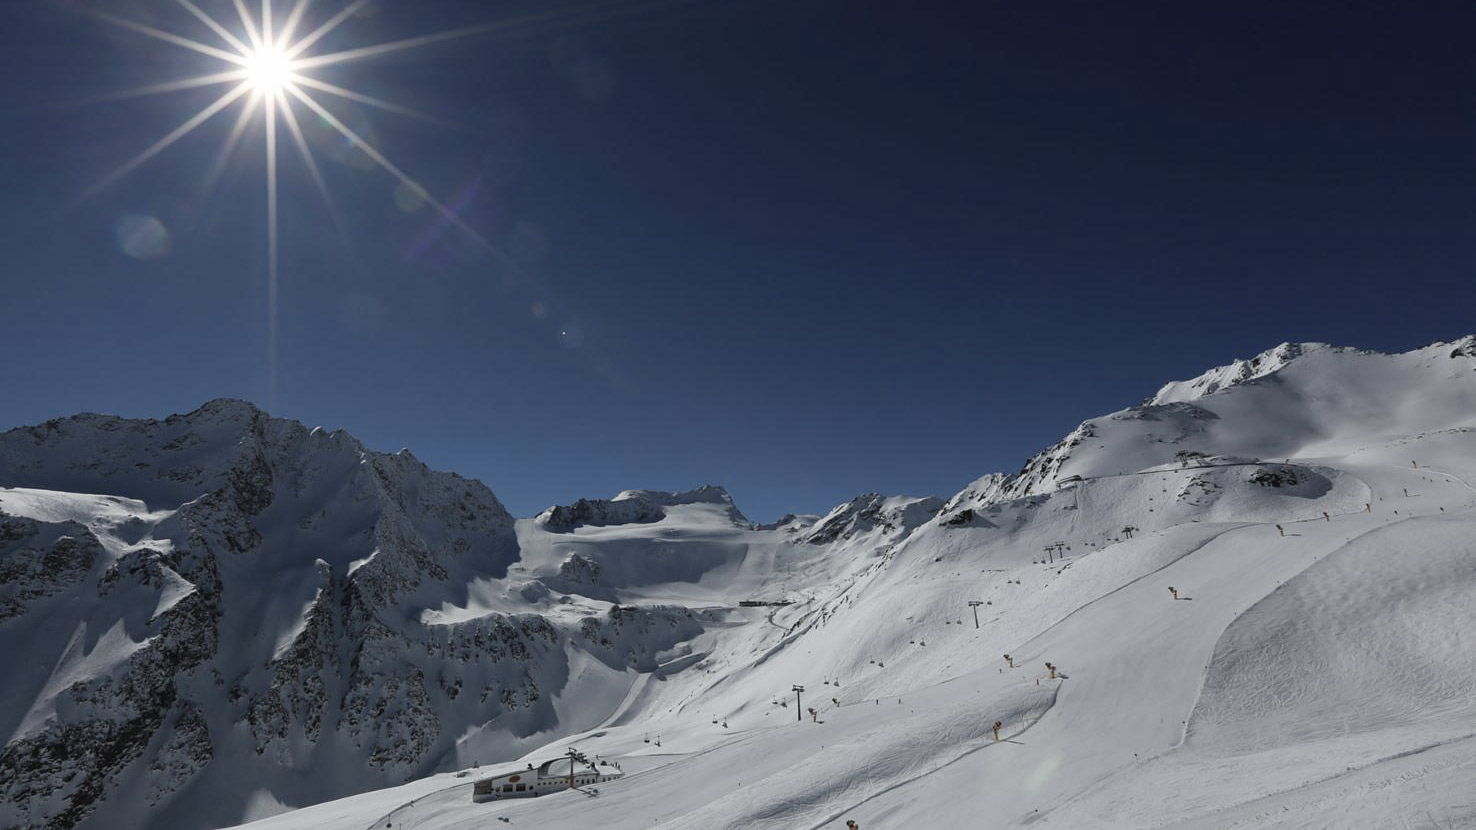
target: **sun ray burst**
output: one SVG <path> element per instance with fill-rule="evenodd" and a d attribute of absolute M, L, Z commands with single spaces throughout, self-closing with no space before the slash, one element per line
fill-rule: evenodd
<path fill-rule="evenodd" d="M 290 77 L 292 83 L 300 87 L 307 87 L 403 116 L 450 128 L 457 126 L 450 122 L 426 113 L 372 96 L 329 83 L 305 75 L 295 74 Z"/>
<path fill-rule="evenodd" d="M 253 49 L 258 50 L 262 48 L 264 44 L 244 0 L 232 0 Z"/>
<path fill-rule="evenodd" d="M 267 255 L 267 404 L 274 407 L 278 373 L 280 213 L 279 121 L 290 138 L 332 221 L 346 239 L 342 221 L 294 104 L 300 104 L 438 214 L 443 221 L 516 273 L 522 273 L 517 264 L 462 218 L 460 198 L 450 207 L 313 96 L 316 92 L 398 115 L 446 126 L 456 126 L 427 113 L 314 77 L 313 70 L 470 37 L 553 22 L 571 23 L 605 17 L 623 6 L 625 13 L 692 0 L 659 0 L 636 4 L 625 0 L 600 0 L 581 7 L 570 7 L 315 55 L 313 48 L 368 5 L 371 0 L 350 0 L 314 27 L 306 24 L 314 0 L 294 0 L 284 18 L 275 15 L 274 0 L 261 0 L 253 14 L 253 0 L 231 0 L 240 27 L 211 15 L 197 0 L 172 0 L 219 40 L 217 46 L 99 9 L 85 9 L 93 17 L 145 37 L 225 62 L 224 70 L 161 82 L 112 94 L 98 101 L 138 98 L 231 83 L 235 85 L 112 172 L 81 196 L 86 199 L 125 177 L 238 101 L 243 105 L 203 181 L 203 196 L 210 196 L 252 124 L 261 124 L 264 137 Z"/>
<path fill-rule="evenodd" d="M 80 105 L 118 101 L 164 94 L 233 82 L 244 81 L 246 77 L 244 69 L 238 69 L 164 82 L 95 96 L 71 102 L 66 105 Z"/>
<path fill-rule="evenodd" d="M 494 246 L 443 203 L 428 192 L 426 188 L 412 178 L 386 157 L 371 144 L 298 87 L 290 85 L 286 90 L 296 97 L 379 166 L 398 180 L 481 247 L 508 264 L 513 263 L 502 251 Z"/>
<path fill-rule="evenodd" d="M 174 0 L 207 26 L 232 48 L 242 55 L 251 51 L 249 47 L 211 16 L 203 11 L 191 0 Z"/>
<path fill-rule="evenodd" d="M 242 83 L 193 116 L 145 150 L 131 159 L 83 194 L 83 199 L 95 195 L 137 168 L 199 126 L 239 98 L 251 91 L 249 83 L 243 81 Z"/>
<path fill-rule="evenodd" d="M 295 5 L 284 23 L 278 38 L 278 47 L 283 48 L 289 44 L 309 5 L 311 0 L 296 0 Z"/>
<path fill-rule="evenodd" d="M 324 205 L 341 236 L 345 234 L 344 225 L 328 190 L 324 179 L 309 146 L 289 100 L 284 96 L 278 96 L 278 101 L 283 119 L 299 151 L 301 157 L 323 201 Z"/>
<path fill-rule="evenodd" d="M 308 39 L 294 45 L 287 53 L 299 70 L 315 69 L 442 43 L 454 40 L 506 31 L 523 32 L 539 24 L 555 23 L 566 25 L 590 22 L 686 4 L 694 0 L 654 0 L 644 3 L 632 3 L 627 0 L 603 0 L 583 5 L 527 14 L 520 16 L 377 44 L 297 59 Z M 326 35 L 337 24 L 331 20 L 316 35 Z"/>
<path fill-rule="evenodd" d="M 258 96 L 248 96 L 246 103 L 240 110 L 236 122 L 206 176 L 201 191 L 202 198 L 208 198 L 213 192 L 215 187 L 225 170 L 226 166 L 250 124 L 260 99 Z"/>
<path fill-rule="evenodd" d="M 373 57 L 410 49 L 419 48 L 452 40 L 493 32 L 503 24 L 483 24 L 394 41 L 296 60 L 294 64 L 302 69 L 311 69 Z"/>
<path fill-rule="evenodd" d="M 267 230 L 268 234 L 268 376 L 269 398 L 274 398 L 278 380 L 279 330 L 278 303 L 279 272 L 278 193 L 277 185 L 278 181 L 276 135 L 276 109 L 272 104 L 271 95 L 263 95 L 267 99 L 264 108 L 266 135 L 266 170 L 268 206 Z M 270 405 L 275 409 L 275 400 Z"/>
<path fill-rule="evenodd" d="M 164 82 L 111 94 L 105 100 L 150 96 L 231 82 L 236 86 L 114 171 L 82 195 L 86 198 L 120 180 L 244 96 L 247 100 L 205 180 L 207 193 L 214 187 L 259 108 L 265 130 L 268 243 L 272 285 L 276 279 L 278 203 L 277 121 L 280 116 L 332 220 L 343 230 L 325 180 L 290 102 L 295 98 L 381 168 L 418 195 L 476 243 L 506 261 L 501 252 L 378 149 L 311 96 L 310 89 L 395 114 L 447 126 L 451 124 L 430 114 L 312 77 L 305 72 L 319 65 L 342 63 L 469 36 L 520 23 L 523 19 L 450 30 L 316 57 L 305 53 L 364 7 L 371 0 L 352 0 L 303 37 L 293 40 L 313 0 L 295 0 L 278 33 L 275 29 L 273 0 L 260 0 L 259 13 L 253 16 L 247 0 L 231 0 L 246 40 L 241 39 L 193 0 L 173 0 L 234 51 L 227 50 L 104 11 L 89 9 L 90 14 L 113 25 L 229 63 L 231 70 Z"/>
<path fill-rule="evenodd" d="M 246 59 L 243 55 L 226 51 L 177 35 L 103 11 L 95 9 L 86 9 L 88 14 L 120 27 L 149 37 L 239 65 L 245 65 Z"/>
<path fill-rule="evenodd" d="M 289 59 L 293 59 L 310 48 L 319 40 L 335 29 L 339 25 L 366 5 L 370 0 L 355 0 L 312 32 L 288 48 L 285 53 Z"/>

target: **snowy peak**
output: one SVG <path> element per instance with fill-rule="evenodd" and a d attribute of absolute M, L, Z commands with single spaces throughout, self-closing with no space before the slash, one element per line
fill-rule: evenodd
<path fill-rule="evenodd" d="M 993 502 L 999 498 L 1009 477 L 1000 473 L 990 473 L 978 479 L 950 499 L 943 508 L 943 512 L 950 513 L 956 510 L 983 506 Z"/>
<path fill-rule="evenodd" d="M 1448 356 L 1453 359 L 1462 357 L 1476 359 L 1476 334 L 1463 337 L 1450 343 L 1437 342 L 1428 348 L 1437 349 L 1450 348 Z"/>
<path fill-rule="evenodd" d="M 1192 401 L 1230 387 L 1272 374 L 1309 353 L 1327 351 L 1338 352 L 1355 350 L 1332 346 L 1324 343 L 1294 343 L 1286 342 L 1248 359 L 1236 359 L 1227 365 L 1214 368 L 1192 379 L 1165 384 L 1147 403 L 1152 405 Z"/>
<path fill-rule="evenodd" d="M 883 496 L 877 492 L 859 496 L 833 509 L 803 536 L 803 541 L 816 546 L 860 538 L 876 533 L 899 540 L 937 514 L 944 504 L 938 497 Z"/>
<path fill-rule="evenodd" d="M 1236 359 L 1227 365 L 1214 368 L 1192 379 L 1167 383 L 1144 404 L 1161 404 L 1193 401 L 1226 389 L 1275 374 L 1294 364 L 1313 357 L 1349 355 L 1382 358 L 1449 358 L 1476 357 L 1476 335 L 1468 335 L 1451 342 L 1440 341 L 1408 352 L 1391 354 L 1315 342 L 1295 343 L 1287 342 L 1247 359 Z"/>
<path fill-rule="evenodd" d="M 192 412 L 181 415 L 170 415 L 170 419 L 196 420 L 202 418 L 240 422 L 253 419 L 265 413 L 254 404 L 246 400 L 231 398 L 216 398 L 208 401 Z"/>
<path fill-rule="evenodd" d="M 743 525 L 750 524 L 737 509 L 731 496 L 724 487 L 715 485 L 702 485 L 691 490 L 676 492 L 645 490 L 626 490 L 617 495 L 614 500 L 640 499 L 666 507 L 702 504 L 716 505 L 731 513 L 735 521 Z"/>
<path fill-rule="evenodd" d="M 677 492 L 646 490 L 629 490 L 619 493 L 612 499 L 581 499 L 570 505 L 552 506 L 537 516 L 534 521 L 546 530 L 564 533 L 571 532 L 580 527 L 602 527 L 633 524 L 647 524 L 659 522 L 667 517 L 672 508 L 706 507 L 722 523 L 745 528 L 751 524 L 737 508 L 728 492 L 720 486 L 704 485 L 692 490 Z"/>
<path fill-rule="evenodd" d="M 1384 436 L 1469 427 L 1476 422 L 1476 334 L 1450 342 L 1438 342 L 1397 355 L 1320 343 L 1284 343 L 1249 359 L 1233 361 L 1190 380 L 1168 383 L 1142 404 L 1085 421 L 1058 442 L 1036 454 L 1015 475 L 983 477 L 949 500 L 946 512 L 952 513 L 1001 501 L 1048 493 L 1079 480 L 1130 474 L 1171 464 L 1181 464 L 1216 456 L 1255 460 L 1343 451 L 1347 445 Z"/>
<path fill-rule="evenodd" d="M 571 532 L 581 527 L 601 527 L 617 525 L 656 523 L 666 517 L 662 506 L 639 496 L 615 500 L 595 499 L 580 499 L 570 505 L 558 505 L 550 507 L 535 517 L 535 522 L 548 531 L 563 533 Z"/>
<path fill-rule="evenodd" d="M 761 531 L 781 531 L 787 534 L 797 534 L 809 529 L 819 522 L 823 517 L 817 514 L 795 514 L 791 513 L 783 516 L 774 522 L 754 525 L 754 529 Z"/>

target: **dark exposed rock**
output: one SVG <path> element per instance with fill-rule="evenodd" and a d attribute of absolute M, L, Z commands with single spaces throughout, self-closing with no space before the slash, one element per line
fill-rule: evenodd
<path fill-rule="evenodd" d="M 23 614 L 35 601 L 61 593 L 85 578 L 102 552 L 101 544 L 87 528 L 72 521 L 48 525 L 25 519 L 7 518 L 0 521 L 0 621 Z"/>
<path fill-rule="evenodd" d="M 569 582 L 598 585 L 602 571 L 599 564 L 579 554 L 573 554 L 560 565 L 559 578 Z"/>
<path fill-rule="evenodd" d="M 538 521 L 547 529 L 556 532 L 569 532 L 581 526 L 603 526 L 623 524 L 638 524 L 659 522 L 666 514 L 662 507 L 641 498 L 633 498 L 619 501 L 580 499 L 571 505 L 551 507 L 538 517 Z"/>
<path fill-rule="evenodd" d="M 1295 468 L 1287 467 L 1282 467 L 1271 469 L 1258 469 L 1249 476 L 1249 482 L 1265 487 L 1286 487 L 1295 486 L 1303 480 Z"/>

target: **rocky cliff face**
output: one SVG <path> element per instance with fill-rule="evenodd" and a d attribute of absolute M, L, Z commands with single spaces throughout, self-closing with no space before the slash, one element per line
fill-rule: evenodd
<path fill-rule="evenodd" d="M 215 779 L 270 781 L 297 773 L 332 771 L 316 797 L 404 780 L 453 758 L 458 737 L 474 727 L 527 735 L 557 724 L 549 696 L 567 683 L 569 649 L 585 651 L 612 667 L 651 670 L 651 654 L 701 630 L 682 609 L 642 608 L 553 622 L 540 614 L 487 609 L 429 622 L 431 612 L 465 600 L 465 586 L 503 578 L 520 554 L 512 518 L 485 485 L 431 470 L 409 455 L 372 453 L 348 435 L 313 430 L 233 401 L 215 401 L 194 412 L 158 421 L 84 415 L 0 434 L 0 526 L 0 643 L 19 676 L 1 685 L 0 827 L 200 826 L 218 798 L 222 818 L 237 818 L 245 792 L 207 784 Z M 171 823 L 170 804 L 190 820 Z"/>

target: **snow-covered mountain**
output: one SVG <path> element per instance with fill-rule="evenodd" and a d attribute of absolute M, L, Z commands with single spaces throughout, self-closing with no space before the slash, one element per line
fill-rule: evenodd
<path fill-rule="evenodd" d="M 0 652 L 11 669 L 0 683 L 0 827 L 209 828 L 267 816 L 260 830 L 483 827 L 496 818 L 548 827 L 867 827 L 1392 827 L 1412 815 L 1446 827 L 1476 823 L 1476 653 L 1469 641 L 1476 596 L 1476 336 L 1395 355 L 1294 343 L 1166 387 L 1144 404 L 1087 421 L 1012 475 L 986 475 L 950 499 L 863 495 L 827 513 L 752 526 L 721 488 L 588 499 L 515 522 L 482 484 L 230 401 L 157 422 L 82 415 L 0 434 Z M 467 767 L 519 768 L 571 745 L 624 763 L 624 781 L 528 801 L 472 804 Z"/>

